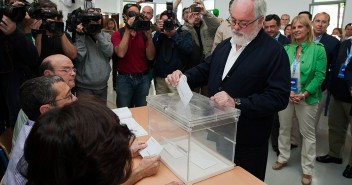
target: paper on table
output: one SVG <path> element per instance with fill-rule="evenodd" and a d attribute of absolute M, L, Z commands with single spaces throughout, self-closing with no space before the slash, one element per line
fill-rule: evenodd
<path fill-rule="evenodd" d="M 169 143 L 163 148 L 170 154 L 170 155 L 177 159 L 178 158 L 184 157 L 183 156 L 187 153 L 183 154 L 181 151 L 180 153 L 180 150 L 183 151 L 181 148 L 177 147 L 177 145 Z"/>
<path fill-rule="evenodd" d="M 127 126 L 132 133 L 137 137 L 139 137 L 143 136 L 148 135 L 148 134 L 145 129 L 141 126 L 132 118 L 126 118 L 119 121 L 121 122 L 119 123 L 123 124 L 127 125 Z"/>
<path fill-rule="evenodd" d="M 159 155 L 163 149 L 163 147 L 152 137 L 150 137 L 146 143 L 147 145 L 148 146 L 139 152 L 142 157 L 145 158 L 143 157 L 154 155 L 154 154 Z"/>
<path fill-rule="evenodd" d="M 144 136 L 148 134 L 143 127 L 138 124 L 132 117 L 132 114 L 130 110 L 126 107 L 121 107 L 123 108 L 113 109 L 111 110 L 118 116 L 120 120 L 120 124 L 126 124 L 130 131 L 134 133 L 136 137 Z"/>
<path fill-rule="evenodd" d="M 184 75 L 183 74 L 180 78 L 179 82 L 177 86 L 177 90 L 179 95 L 181 99 L 181 100 L 185 106 L 189 103 L 193 95 L 193 94 L 187 82 L 187 77 Z"/>
<path fill-rule="evenodd" d="M 216 161 L 210 156 L 206 155 L 207 154 L 203 153 L 202 154 L 198 152 L 192 152 L 191 155 L 191 162 L 195 164 L 204 170 L 205 169 L 206 169 L 210 167 L 216 165 Z"/>
<path fill-rule="evenodd" d="M 121 107 L 123 108 L 113 109 L 112 110 L 113 112 L 118 115 L 119 119 L 122 120 L 120 119 L 131 118 L 132 116 L 132 114 L 130 110 L 126 107 Z"/>

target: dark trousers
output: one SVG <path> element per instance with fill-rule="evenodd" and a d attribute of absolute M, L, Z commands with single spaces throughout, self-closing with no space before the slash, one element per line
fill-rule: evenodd
<path fill-rule="evenodd" d="M 275 152 L 276 152 L 280 151 L 278 149 L 278 140 L 280 125 L 278 113 L 274 114 L 273 120 L 273 124 L 271 134 L 271 139 L 272 147 Z"/>
<path fill-rule="evenodd" d="M 235 156 L 234 161 L 236 165 L 241 167 L 245 169 L 247 171 L 261 180 L 264 181 L 265 177 L 267 160 L 268 154 L 268 142 L 266 142 L 266 143 L 259 146 L 251 146 L 237 145 L 236 148 Z"/>

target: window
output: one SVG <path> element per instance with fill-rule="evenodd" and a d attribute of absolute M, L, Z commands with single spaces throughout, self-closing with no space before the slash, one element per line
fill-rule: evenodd
<path fill-rule="evenodd" d="M 337 27 L 340 28 L 342 28 L 343 13 L 344 13 L 345 5 L 345 0 L 338 1 L 326 0 L 313 0 L 311 4 L 310 5 L 310 12 L 311 12 L 313 16 L 320 12 L 325 12 L 329 14 L 330 16 L 330 25 L 327 30 L 327 34 L 331 34 L 333 29 Z"/>

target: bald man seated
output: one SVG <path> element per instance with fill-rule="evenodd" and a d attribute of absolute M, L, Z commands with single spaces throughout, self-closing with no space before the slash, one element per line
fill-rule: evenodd
<path fill-rule="evenodd" d="M 39 68 L 39 74 L 44 75 L 42 76 L 56 75 L 61 77 L 71 89 L 75 86 L 75 82 L 76 70 L 71 60 L 71 59 L 64 55 L 60 54 L 56 54 L 48 56 L 44 59 Z M 13 133 L 12 144 L 12 146 L 15 146 L 15 143 L 18 135 L 23 125 L 28 119 L 28 118 L 21 108 L 18 114 Z"/>

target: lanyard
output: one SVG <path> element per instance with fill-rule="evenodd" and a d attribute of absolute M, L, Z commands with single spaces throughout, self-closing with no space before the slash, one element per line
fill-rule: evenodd
<path fill-rule="evenodd" d="M 293 64 L 293 65 L 292 69 L 293 67 L 292 72 L 292 76 L 294 76 L 295 75 L 297 66 L 300 62 L 300 56 L 298 59 L 298 62 L 295 58 Z"/>
<path fill-rule="evenodd" d="M 352 43 L 350 49 L 347 48 L 346 54 L 347 52 L 347 57 L 345 63 L 346 66 L 349 64 L 350 60 L 352 57 Z"/>

